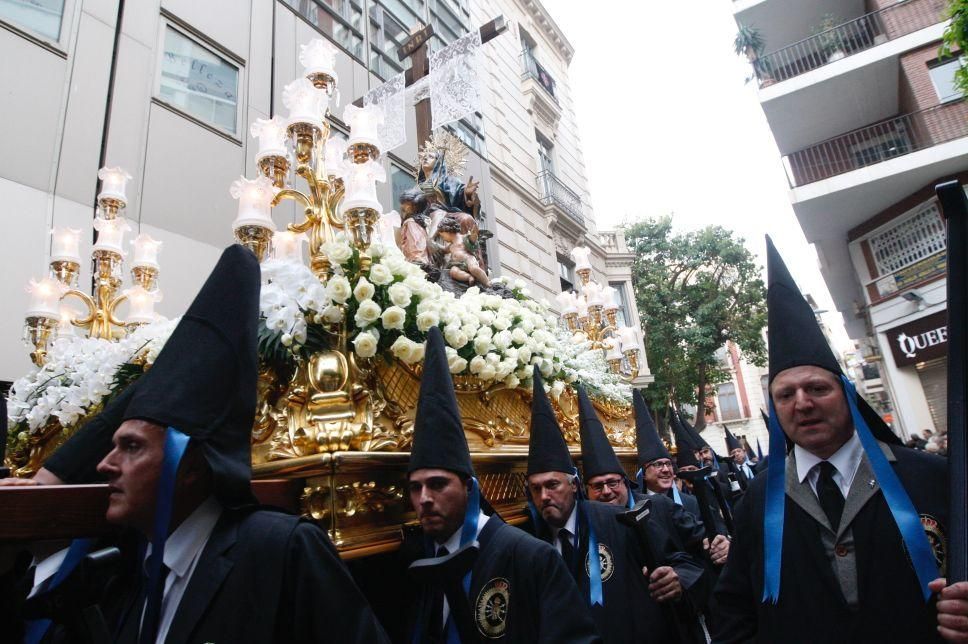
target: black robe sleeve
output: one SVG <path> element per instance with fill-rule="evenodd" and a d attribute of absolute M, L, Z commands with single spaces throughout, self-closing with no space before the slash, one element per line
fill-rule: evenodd
<path fill-rule="evenodd" d="M 275 642 L 301 642 L 382 643 L 390 641 L 370 607 L 324 532 L 313 524 L 300 523 L 293 532 L 287 547 L 282 587 L 284 596 L 281 602 Z"/>

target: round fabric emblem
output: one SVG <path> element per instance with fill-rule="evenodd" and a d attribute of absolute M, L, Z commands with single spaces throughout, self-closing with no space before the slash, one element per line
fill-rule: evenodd
<path fill-rule="evenodd" d="M 508 579 L 499 577 L 491 580 L 484 585 L 479 594 L 475 604 L 475 620 L 480 634 L 486 638 L 493 639 L 502 637 L 506 633 L 510 594 L 510 585 Z"/>
<path fill-rule="evenodd" d="M 945 576 L 946 572 L 946 553 L 947 549 L 944 528 L 936 518 L 927 514 L 921 514 L 920 519 L 924 530 L 934 553 L 941 576 Z"/>
<path fill-rule="evenodd" d="M 604 543 L 598 543 L 598 549 L 601 571 L 601 579 L 603 583 L 610 579 L 614 572 L 614 558 L 609 548 Z M 585 567 L 586 575 L 590 576 L 590 559 L 586 556 Z"/>

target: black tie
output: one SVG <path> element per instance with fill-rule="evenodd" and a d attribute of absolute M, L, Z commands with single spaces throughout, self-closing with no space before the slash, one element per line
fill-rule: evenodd
<path fill-rule="evenodd" d="M 156 641 L 161 617 L 161 608 L 163 601 L 166 580 L 170 570 L 168 566 L 162 563 L 158 583 L 160 586 L 160 592 L 154 594 L 147 590 L 150 582 L 146 580 L 145 587 L 147 591 L 145 610 L 140 633 L 139 644 L 152 644 Z"/>
<path fill-rule="evenodd" d="M 575 568 L 575 550 L 572 540 L 572 536 L 566 528 L 559 529 L 558 535 L 561 545 L 561 550 L 562 556 L 572 576 L 577 578 Z"/>
<path fill-rule="evenodd" d="M 834 531 L 837 532 L 845 504 L 845 499 L 838 484 L 834 481 L 833 476 L 836 469 L 831 463 L 824 461 L 819 464 L 819 475 L 817 483 L 817 493 L 820 504 L 828 518 Z"/>
<path fill-rule="evenodd" d="M 444 592 L 442 586 L 436 586 L 433 591 L 428 639 L 430 642 L 443 642 L 445 637 L 443 631 L 444 625 L 443 620 L 444 598 Z M 436 553 L 435 557 L 442 557 L 449 554 L 448 549 L 444 546 L 440 546 Z"/>

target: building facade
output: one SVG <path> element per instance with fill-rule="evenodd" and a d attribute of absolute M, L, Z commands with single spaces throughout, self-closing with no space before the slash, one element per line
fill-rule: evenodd
<path fill-rule="evenodd" d="M 342 50 L 337 62 L 340 96 L 331 103 L 333 135 L 347 135 L 340 117 L 344 107 L 411 64 L 398 59 L 396 50 L 420 24 L 433 24 L 432 48 L 440 48 L 501 14 L 509 21 L 510 29 L 485 46 L 484 103 L 480 111 L 449 127 L 469 148 L 466 175 L 478 180 L 486 228 L 496 233 L 486 247 L 492 274 L 528 281 L 534 297 L 551 301 L 574 276 L 568 251 L 578 244 L 591 248 L 595 280 L 617 286 L 626 323 L 639 326 L 630 279 L 631 258 L 620 235 L 595 228 L 567 72 L 573 49 L 540 3 L 529 0 L 238 0 L 127 0 L 40 0 L 30 3 L 0 3 L 0 56 L 9 63 L 0 69 L 5 94 L 0 130 L 5 153 L 0 160 L 0 189 L 7 232 L 0 241 L 6 275 L 0 288 L 8 311 L 0 320 L 0 381 L 10 381 L 29 370 L 28 351 L 21 342 L 28 279 L 44 275 L 50 255 L 50 227 L 68 227 L 83 230 L 81 256 L 88 257 L 95 237 L 92 227 L 100 166 L 120 166 L 129 172 L 127 217 L 135 235 L 142 231 L 162 241 L 159 313 L 171 317 L 183 312 L 225 246 L 233 241 L 231 226 L 237 206 L 228 189 L 238 176 L 257 177 L 255 140 L 248 135 L 252 122 L 283 111 L 282 87 L 300 74 L 299 46 L 321 36 Z M 386 210 L 397 208 L 399 194 L 413 185 L 418 144 L 413 106 L 408 106 L 408 142 L 383 156 L 388 178 L 379 195 Z M 289 202 L 272 213 L 280 229 L 296 219 L 295 207 Z M 79 284 L 91 284 L 90 266 L 83 266 Z M 640 385 L 650 379 L 644 359 Z"/>
<path fill-rule="evenodd" d="M 943 0 L 828 0 L 796 3 L 783 0 L 736 0 L 733 4 L 736 23 L 756 29 L 765 42 L 764 52 L 753 60 L 761 103 L 788 173 L 792 206 L 808 241 L 816 246 L 823 276 L 850 335 L 862 350 L 857 364 L 878 411 L 906 436 L 924 429 L 945 428 L 945 233 L 933 186 L 951 178 L 968 184 L 968 101 L 953 88 L 953 76 L 962 56 L 939 57 L 940 40 L 946 26 Z"/>

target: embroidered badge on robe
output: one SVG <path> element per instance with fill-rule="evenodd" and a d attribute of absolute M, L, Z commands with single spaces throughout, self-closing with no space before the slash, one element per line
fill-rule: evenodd
<path fill-rule="evenodd" d="M 614 563 L 614 558 L 610 549 L 604 543 L 598 543 L 598 549 L 601 572 L 601 579 L 604 584 L 613 574 L 615 568 Z M 586 555 L 585 568 L 586 575 L 590 575 L 590 560 Z"/>
<path fill-rule="evenodd" d="M 510 594 L 510 585 L 508 579 L 499 577 L 491 580 L 485 584 L 478 596 L 475 606 L 475 619 L 480 635 L 490 639 L 496 639 L 501 637 L 506 633 Z"/>
<path fill-rule="evenodd" d="M 943 578 L 946 574 L 946 555 L 947 549 L 944 528 L 936 518 L 927 514 L 920 514 L 920 520 L 934 554 L 940 573 Z"/>

